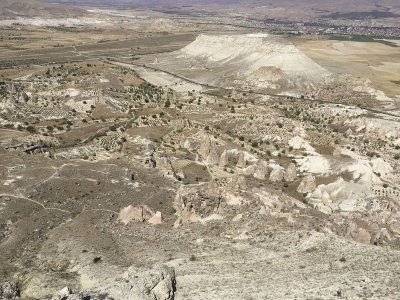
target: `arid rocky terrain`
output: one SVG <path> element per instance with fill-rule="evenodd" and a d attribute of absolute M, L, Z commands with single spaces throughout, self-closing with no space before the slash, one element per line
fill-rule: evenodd
<path fill-rule="evenodd" d="M 272 13 L 260 19 L 263 9 L 255 13 L 253 2 L 232 1 L 203 3 L 201 10 L 198 2 L 151 2 L 117 1 L 113 7 L 106 1 L 92 2 L 88 0 L 53 3 L 4 1 L 0 8 L 0 299 L 203 299 L 400 299 L 400 36 L 394 36 L 400 11 L 396 1 L 377 5 L 362 0 L 358 5 L 326 1 L 320 10 L 309 0 L 298 19 L 293 19 L 294 1 L 258 2 L 259 7 L 267 6 Z M 316 27 L 302 27 L 304 31 L 293 33 L 293 27 L 317 15 Z M 387 32 L 387 36 L 357 35 L 361 31 Z M 344 36 L 335 32 L 351 27 L 353 31 Z M 359 22 L 353 15 L 364 11 Z M 324 15 L 332 15 L 321 24 Z M 289 9 L 284 15 L 279 7 Z"/>

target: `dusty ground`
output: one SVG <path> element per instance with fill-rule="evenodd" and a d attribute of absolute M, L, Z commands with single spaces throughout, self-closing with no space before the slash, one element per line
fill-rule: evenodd
<path fill-rule="evenodd" d="M 367 78 L 372 82 L 374 87 L 390 95 L 398 98 L 400 94 L 400 86 L 394 82 L 400 77 L 400 56 L 398 48 L 378 43 L 355 42 L 341 41 L 334 41 L 322 39 L 308 38 L 294 39 L 295 45 L 299 47 L 302 51 L 315 60 L 320 64 L 335 73 L 340 74 L 352 74 L 354 77 Z"/>
<path fill-rule="evenodd" d="M 0 298 L 4 297 L 6 282 L 16 283 L 22 299 L 64 299 L 58 291 L 66 287 L 95 299 L 148 299 L 154 293 L 163 294 L 158 299 L 334 299 L 399 299 L 400 217 L 400 134 L 398 98 L 400 93 L 398 48 L 376 43 L 341 42 L 313 36 L 270 36 L 257 30 L 229 25 L 206 12 L 207 18 L 198 19 L 194 5 L 171 17 L 159 11 L 127 11 L 91 9 L 92 18 L 102 22 L 94 24 L 69 20 L 71 26 L 63 26 L 51 19 L 26 19 L 18 25 L 13 22 L 0 28 L 0 180 Z M 164 279 L 146 273 L 166 264 L 175 270 L 176 282 L 164 274 Z M 133 290 L 138 285 L 144 287 L 137 296 Z M 260 14 L 272 8 L 263 7 Z"/>

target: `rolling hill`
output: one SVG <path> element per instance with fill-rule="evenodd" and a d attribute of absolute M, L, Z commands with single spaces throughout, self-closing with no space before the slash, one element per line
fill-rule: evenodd
<path fill-rule="evenodd" d="M 20 0 L 16 1 L 12 0 L 2 0 L 0 3 L 0 19 L 12 19 L 20 17 L 62 17 L 78 17 L 84 15 L 85 11 L 83 9 L 74 7 L 68 5 L 48 3 L 40 1 L 34 0 Z"/>

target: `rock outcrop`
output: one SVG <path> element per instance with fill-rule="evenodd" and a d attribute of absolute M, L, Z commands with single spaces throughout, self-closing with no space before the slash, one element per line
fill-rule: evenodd
<path fill-rule="evenodd" d="M 158 212 L 155 213 L 151 208 L 146 205 L 139 205 L 134 207 L 130 205 L 128 207 L 122 208 L 118 216 L 118 221 L 124 224 L 125 225 L 129 223 L 134 220 L 137 221 L 142 222 L 146 221 L 152 224 L 160 224 L 162 223 L 162 219 L 161 212 L 156 211 Z"/>
<path fill-rule="evenodd" d="M 181 190 L 176 200 L 175 205 L 178 217 L 174 225 L 176 227 L 186 223 L 198 222 L 208 217 L 213 214 L 220 213 L 222 209 L 222 207 L 227 205 L 226 200 L 220 194 L 218 190 L 210 187 L 206 187 L 199 190 Z M 232 194 L 230 195 L 234 198 L 230 199 L 232 205 L 239 204 L 236 202 L 241 202 L 241 198 L 235 196 Z"/>
<path fill-rule="evenodd" d="M 214 137 L 206 134 L 205 133 L 200 147 L 198 151 L 202 158 L 205 163 L 209 164 L 214 165 L 218 164 L 220 158 L 219 157 L 217 153 L 217 151 Z"/>
<path fill-rule="evenodd" d="M 283 170 L 280 166 L 276 166 L 272 171 L 270 174 L 269 179 L 270 181 L 275 182 L 282 181 L 284 176 L 284 174 Z"/>
<path fill-rule="evenodd" d="M 309 193 L 315 190 L 316 186 L 315 177 L 312 175 L 310 174 L 303 178 L 297 189 L 297 192 L 302 193 Z"/>
<path fill-rule="evenodd" d="M 292 182 L 296 180 L 297 176 L 297 171 L 296 167 L 294 163 L 290 163 L 285 172 L 284 179 L 288 182 Z"/>
<path fill-rule="evenodd" d="M 162 224 L 162 220 L 163 221 L 161 212 L 157 211 L 148 221 L 148 223 L 155 225 L 158 225 Z"/>
<path fill-rule="evenodd" d="M 227 152 L 228 151 L 224 150 L 220 157 L 219 162 L 219 166 L 221 167 L 225 167 L 228 163 L 228 157 Z"/>
<path fill-rule="evenodd" d="M 267 162 L 263 160 L 259 160 L 256 165 L 255 168 L 254 177 L 257 179 L 263 180 L 265 179 L 267 174 L 268 174 L 268 164 Z"/>
<path fill-rule="evenodd" d="M 42 299 L 61 300 L 73 300 L 96 299 L 147 300 L 173 300 L 176 292 L 176 281 L 174 269 L 165 265 L 161 265 L 141 274 L 132 274 L 124 280 L 119 280 L 110 285 L 106 283 L 104 287 L 83 291 L 72 291 L 69 287 L 65 287 L 56 294 L 45 297 Z M 0 298 L 3 299 L 16 299 L 14 298 Z"/>
<path fill-rule="evenodd" d="M 339 208 L 344 211 L 365 210 L 367 205 L 365 200 L 374 196 L 374 195 L 371 191 L 367 189 L 362 185 L 352 182 L 347 182 L 340 177 L 334 182 L 326 185 L 323 184 L 318 186 L 312 193 L 311 198 L 317 201 L 321 201 L 325 203 L 336 203 L 337 205 L 331 204 L 332 208 Z"/>
<path fill-rule="evenodd" d="M 239 154 L 238 160 L 236 166 L 239 168 L 244 168 L 246 167 L 246 163 L 245 159 L 244 154 L 245 153 L 241 152 Z"/>
<path fill-rule="evenodd" d="M 13 282 L 4 282 L 0 284 L 0 299 L 19 299 L 20 293 L 20 292 L 19 288 L 17 284 Z"/>
<path fill-rule="evenodd" d="M 137 294 L 138 299 L 141 297 L 146 300 L 170 300 L 174 299 L 174 295 L 176 290 L 176 282 L 175 273 L 174 269 L 165 265 L 161 266 L 148 272 L 132 282 L 129 286 L 132 291 Z M 132 294 L 130 299 L 135 299 Z"/>
<path fill-rule="evenodd" d="M 205 68 L 209 70 L 208 80 L 214 84 L 220 84 L 228 79 L 237 83 L 250 84 L 257 87 L 264 87 L 273 83 L 272 87 L 285 86 L 307 86 L 321 82 L 325 76 L 331 75 L 328 71 L 313 61 L 292 44 L 287 43 L 279 38 L 266 34 L 217 35 L 201 34 L 196 40 L 180 50 L 164 55 L 161 61 L 161 67 L 177 72 L 186 69 L 198 69 Z M 181 63 L 179 70 L 169 62 L 174 62 L 178 59 Z M 229 73 L 218 68 L 223 64 L 225 68 Z M 197 75 L 192 75 L 191 79 L 196 79 Z"/>

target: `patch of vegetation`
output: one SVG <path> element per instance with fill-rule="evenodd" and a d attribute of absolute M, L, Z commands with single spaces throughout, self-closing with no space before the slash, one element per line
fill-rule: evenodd
<path fill-rule="evenodd" d="M 196 261 L 196 259 L 197 259 L 195 255 L 192 254 L 189 259 L 191 261 Z"/>
<path fill-rule="evenodd" d="M 30 133 L 32 134 L 36 133 L 36 128 L 32 126 L 28 126 L 27 128 L 26 126 L 26 130 Z"/>

